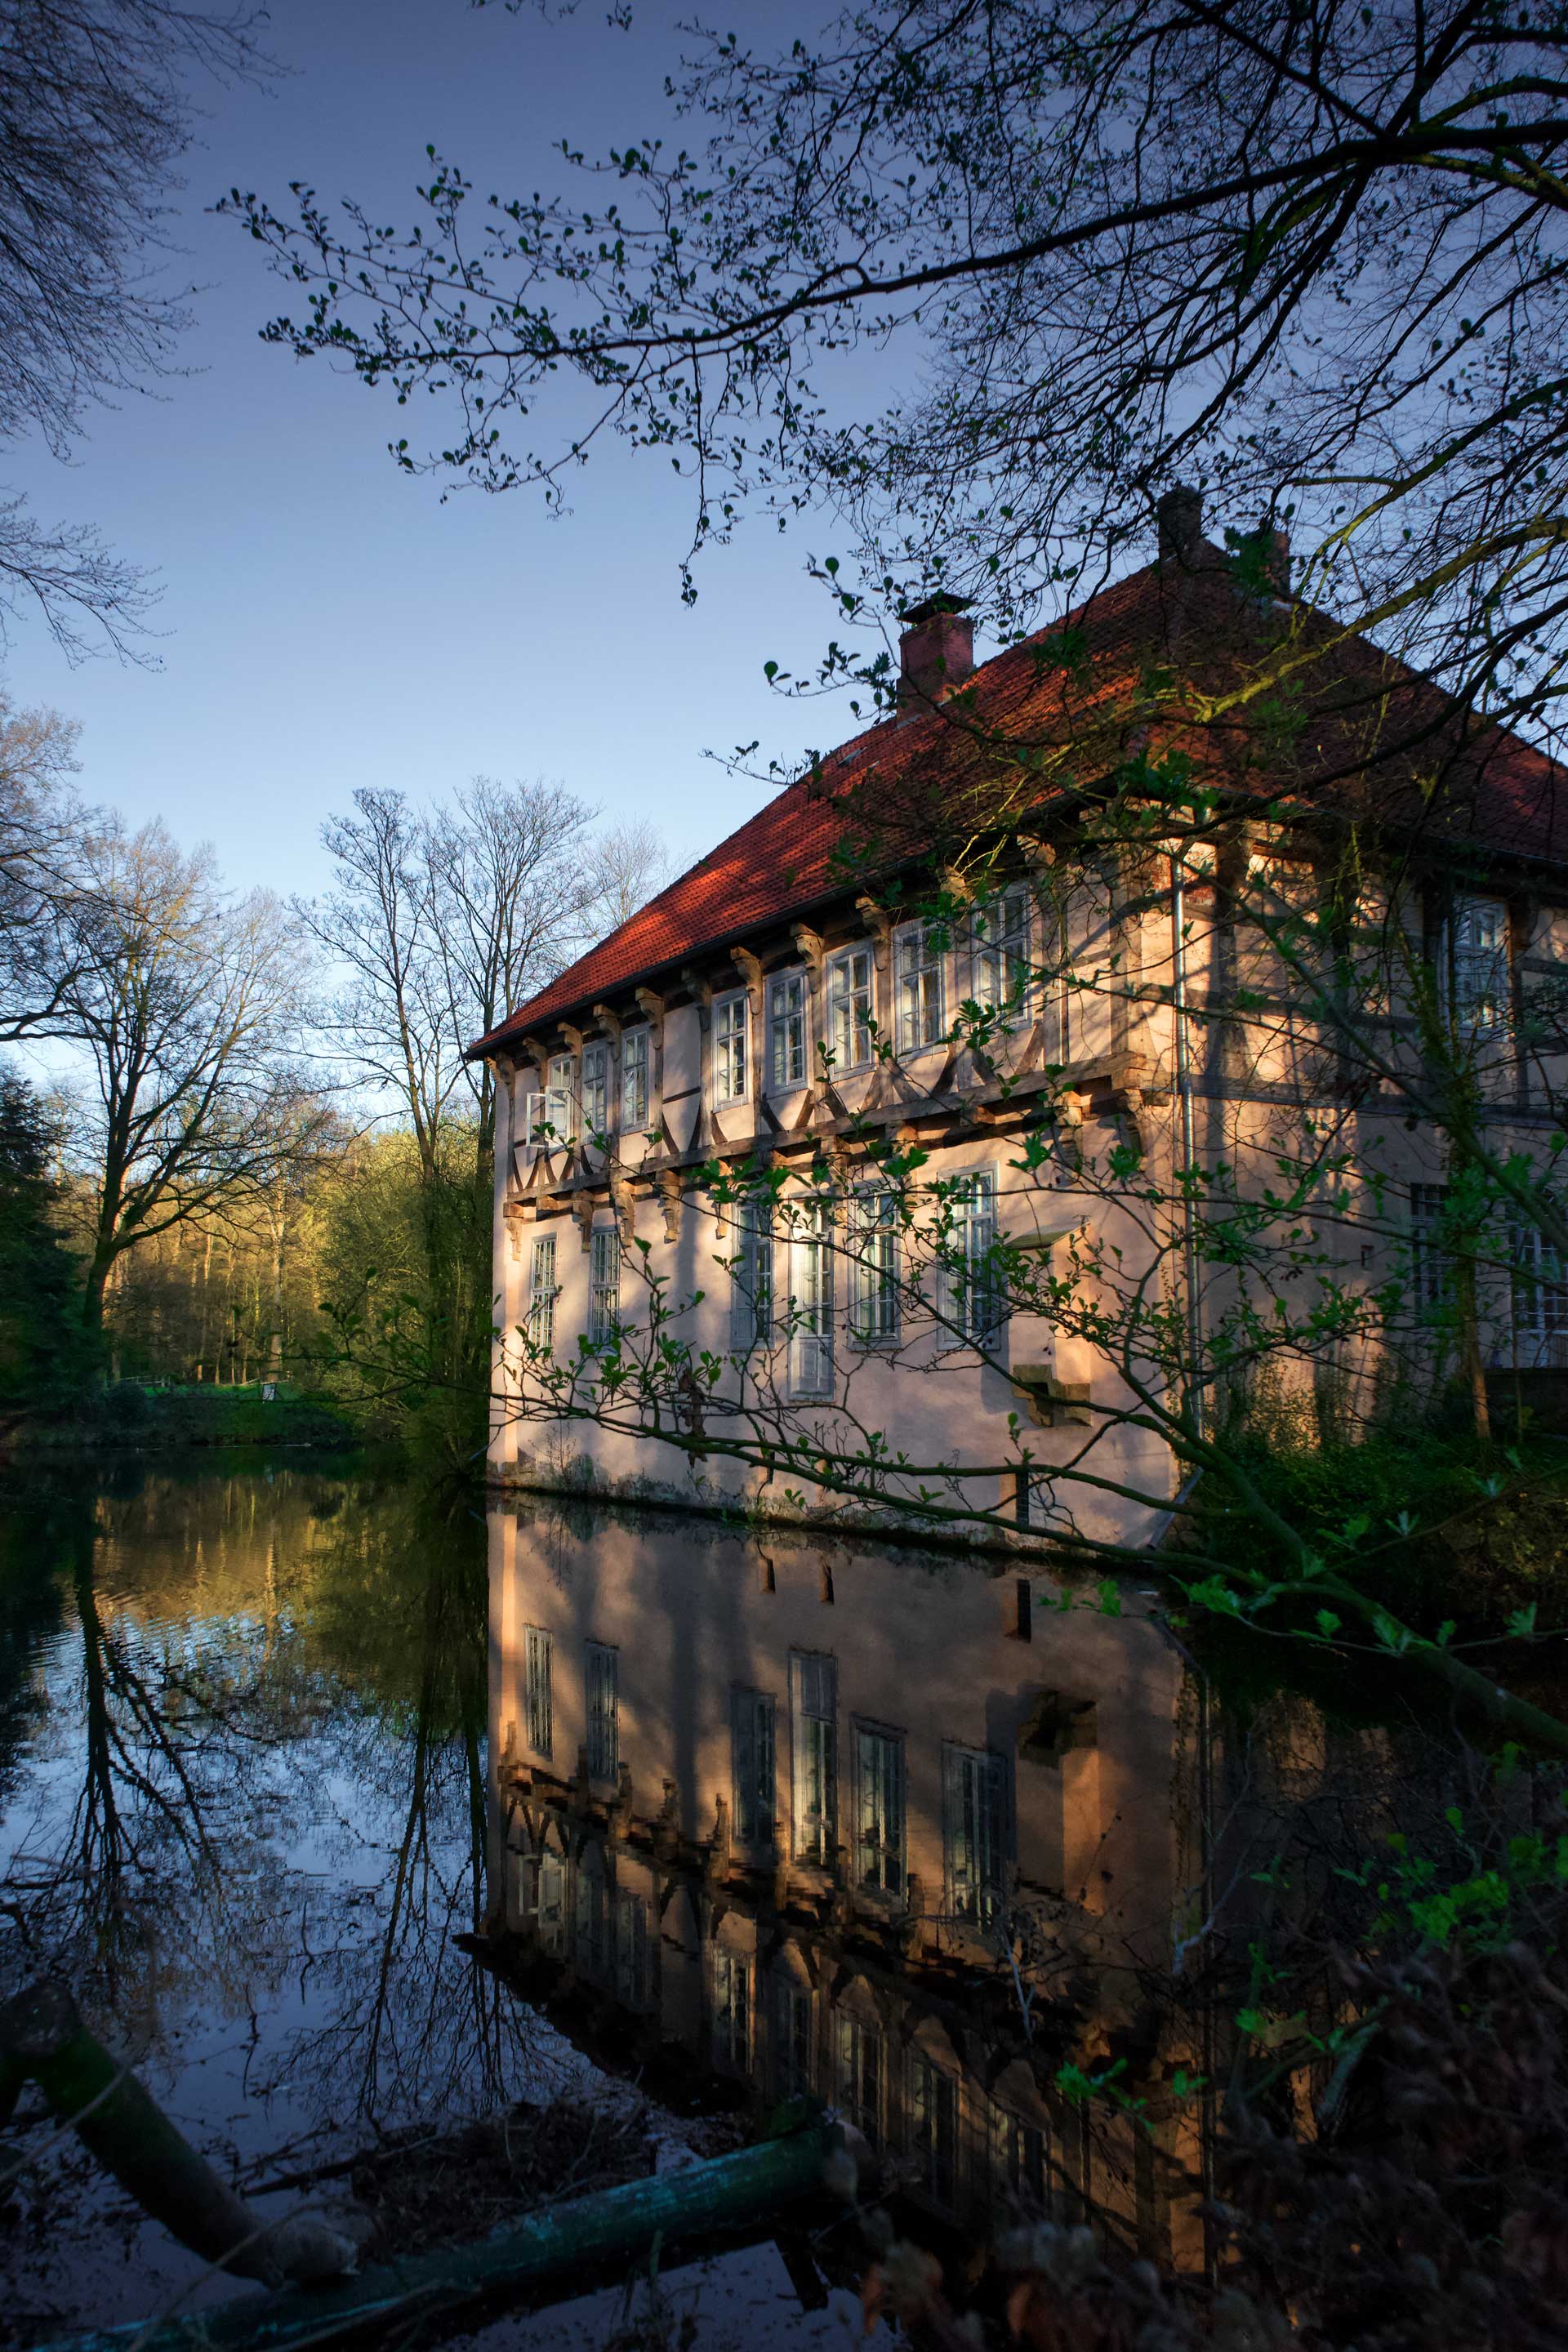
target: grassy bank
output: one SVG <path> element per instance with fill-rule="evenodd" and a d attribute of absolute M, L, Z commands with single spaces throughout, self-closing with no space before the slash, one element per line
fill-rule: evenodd
<path fill-rule="evenodd" d="M 68 1413 L 20 1421 L 10 1433 L 12 1447 L 20 1453 L 106 1446 L 147 1450 L 247 1446 L 278 1446 L 346 1449 L 364 1442 L 354 1423 L 331 1404 L 279 1381 L 268 1396 L 262 1384 L 180 1386 L 124 1381 L 110 1385 Z"/>

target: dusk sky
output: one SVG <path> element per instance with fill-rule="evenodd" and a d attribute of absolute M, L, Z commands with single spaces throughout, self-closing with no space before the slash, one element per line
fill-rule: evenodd
<path fill-rule="evenodd" d="M 557 184 L 550 142 L 566 135 L 593 152 L 665 126 L 661 78 L 673 55 L 665 10 L 638 9 L 629 34 L 608 28 L 601 4 L 562 22 L 436 0 L 274 0 L 269 47 L 287 74 L 268 88 L 201 92 L 207 115 L 172 231 L 185 252 L 169 267 L 202 289 L 180 357 L 192 373 L 96 415 L 71 467 L 38 450 L 8 450 L 0 478 L 30 494 L 41 520 L 92 520 L 120 553 L 161 575 L 152 671 L 105 656 L 72 669 L 38 624 L 25 617 L 5 664 L 7 688 L 20 703 L 49 703 L 82 721 L 82 789 L 138 820 L 161 814 L 182 840 L 211 839 L 231 882 L 311 891 L 326 878 L 317 826 L 361 784 L 394 785 L 422 796 L 476 774 L 561 780 L 607 815 L 650 817 L 684 865 L 759 805 L 768 788 L 726 773 L 702 754 L 761 736 L 763 762 L 853 731 L 842 705 L 788 709 L 765 688 L 763 661 L 807 662 L 828 633 L 829 613 L 803 565 L 835 544 L 820 525 L 783 536 L 761 521 L 702 560 L 696 608 L 680 604 L 679 563 L 690 530 L 690 493 L 662 456 L 610 446 L 575 478 L 571 515 L 553 521 L 529 490 L 493 499 L 399 475 L 384 444 L 426 422 L 352 381 L 261 344 L 257 330 L 289 297 L 243 229 L 206 209 L 234 184 L 286 205 L 289 182 L 306 179 L 324 199 L 353 193 L 400 226 L 412 223 L 427 141 L 503 194 Z"/>

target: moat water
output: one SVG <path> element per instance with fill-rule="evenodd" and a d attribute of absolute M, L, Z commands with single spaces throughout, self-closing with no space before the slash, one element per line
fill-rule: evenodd
<path fill-rule="evenodd" d="M 1098 2218 L 1131 2248 L 1191 2260 L 1202 2115 L 1176 2108 L 1135 2130 L 1092 2128 L 1058 2084 L 1135 2047 L 1153 1982 L 1203 1897 L 1200 1748 L 1187 1668 L 1135 1585 L 1116 1608 L 1056 1607 L 1006 1559 L 933 1557 L 805 1538 L 761 1543 L 714 1520 L 438 1497 L 352 1465 L 203 1470 L 148 1464 L 8 1475 L 0 1489 L 0 1996 L 45 1973 L 68 1979 L 87 2017 L 221 2171 L 252 2194 L 416 2126 L 431 2134 L 523 2104 L 645 2098 L 667 2120 L 725 2111 L 747 2126 L 798 2095 L 834 2106 L 875 2143 L 895 2195 L 936 2245 L 980 2241 L 1019 2199 Z M 27 2345 L 237 2293 L 142 2217 L 29 2092 L 0 2139 L 0 2341 Z M 768 2241 L 690 2281 L 704 2342 L 851 2341 L 853 2251 Z M 604 2341 L 615 2313 L 602 2296 L 579 2325 L 498 2322 L 487 2343 Z"/>

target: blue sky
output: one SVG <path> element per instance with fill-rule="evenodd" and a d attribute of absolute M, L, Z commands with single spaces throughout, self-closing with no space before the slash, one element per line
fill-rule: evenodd
<path fill-rule="evenodd" d="M 847 711 L 782 706 L 763 680 L 763 660 L 806 664 L 829 632 L 829 614 L 803 562 L 834 545 L 820 526 L 783 536 L 759 524 L 703 560 L 695 608 L 681 605 L 678 564 L 690 529 L 689 494 L 662 457 L 612 447 L 576 478 L 572 514 L 554 521 L 528 491 L 490 499 L 400 476 L 384 445 L 408 423 L 389 399 L 259 343 L 257 329 L 287 298 L 242 230 L 205 209 L 232 184 L 283 200 L 291 179 L 367 199 L 385 221 L 411 222 L 426 141 L 504 193 L 552 184 L 551 142 L 565 135 L 594 152 L 662 124 L 661 76 L 670 58 L 664 10 L 639 10 L 629 36 L 607 28 L 600 5 L 562 22 L 440 0 L 273 0 L 270 47 L 289 74 L 267 90 L 212 91 L 174 229 L 185 256 L 172 266 L 198 285 L 195 324 L 178 354 L 190 373 L 93 415 L 74 465 L 63 468 L 40 449 L 7 452 L 0 480 L 31 494 L 41 519 L 89 520 L 162 580 L 153 672 L 102 658 L 71 669 L 37 623 L 23 623 L 4 666 L 6 688 L 21 703 L 50 703 L 82 721 L 82 788 L 137 820 L 161 814 L 183 840 L 210 839 L 231 882 L 310 892 L 326 878 L 316 828 L 361 783 L 433 793 L 474 773 L 560 779 L 607 815 L 651 817 L 684 865 L 762 803 L 768 787 L 727 774 L 702 754 L 761 737 L 763 761 L 852 732 Z"/>

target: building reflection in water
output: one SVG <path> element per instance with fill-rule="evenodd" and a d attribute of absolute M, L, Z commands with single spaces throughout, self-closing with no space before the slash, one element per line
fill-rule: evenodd
<path fill-rule="evenodd" d="M 523 1497 L 492 1507 L 489 1532 L 495 1920 L 556 2001 L 613 2031 L 632 2060 L 679 2050 L 764 2103 L 810 2093 L 855 2120 L 927 2211 L 973 2229 L 1020 2189 L 1068 2214 L 1086 2208 L 1150 2254 L 1193 2258 L 1194 2125 L 1165 2086 L 1179 2062 L 1150 1997 L 1197 1870 L 1186 1794 L 1192 1744 L 1182 1663 L 1131 1593 L 1121 1616 L 1041 1609 L 1009 1562 L 931 1560 L 891 1549 L 753 1541 L 676 1517 L 532 1516 Z M 1143 2116 L 1064 2095 L 1060 2070 L 1120 2063 L 1117 2084 Z"/>

